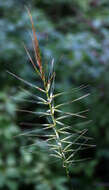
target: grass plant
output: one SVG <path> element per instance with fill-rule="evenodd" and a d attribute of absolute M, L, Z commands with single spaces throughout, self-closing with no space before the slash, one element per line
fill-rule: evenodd
<path fill-rule="evenodd" d="M 78 130 L 73 127 L 65 122 L 67 118 L 74 117 L 85 119 L 86 119 L 85 113 L 89 110 L 84 110 L 77 113 L 73 113 L 65 111 L 64 112 L 61 108 L 68 105 L 78 101 L 80 101 L 90 95 L 88 93 L 80 97 L 67 102 L 63 102 L 57 105 L 55 105 L 55 99 L 60 96 L 66 95 L 73 92 L 73 90 L 79 90 L 84 88 L 84 86 L 80 86 L 79 88 L 71 90 L 68 92 L 55 93 L 54 91 L 55 87 L 54 85 L 55 81 L 54 60 L 53 58 L 51 62 L 48 66 L 48 70 L 42 62 L 41 59 L 38 41 L 37 38 L 33 21 L 32 16 L 29 10 L 28 9 L 28 13 L 31 21 L 32 27 L 32 41 L 35 59 L 35 61 L 34 61 L 25 45 L 24 46 L 26 52 L 32 65 L 33 65 L 35 71 L 38 75 L 42 83 L 43 88 L 37 86 L 33 84 L 32 84 L 16 75 L 8 71 L 8 73 L 22 82 L 40 92 L 41 96 L 34 94 L 27 90 L 23 90 L 26 91 L 24 92 L 30 95 L 35 100 L 28 100 L 34 103 L 40 104 L 44 106 L 44 111 L 40 112 L 35 112 L 27 110 L 17 110 L 19 111 L 37 115 L 38 116 L 47 118 L 46 119 L 46 123 L 42 124 L 40 124 L 42 128 L 41 129 L 41 134 L 40 134 L 36 132 L 38 130 L 35 130 L 28 132 L 23 133 L 22 135 L 28 135 L 32 137 L 35 136 L 35 138 L 37 137 L 41 137 L 45 143 L 46 143 L 48 147 L 50 152 L 50 156 L 54 157 L 57 159 L 61 160 L 62 164 L 62 165 L 65 169 L 66 173 L 68 177 L 70 176 L 69 172 L 71 165 L 77 162 L 81 161 L 81 159 L 79 159 L 75 160 L 75 155 L 81 150 L 88 149 L 86 148 L 91 147 L 95 146 L 90 144 L 86 142 L 91 139 L 86 134 L 88 129 Z M 46 131 L 46 133 L 43 132 Z"/>

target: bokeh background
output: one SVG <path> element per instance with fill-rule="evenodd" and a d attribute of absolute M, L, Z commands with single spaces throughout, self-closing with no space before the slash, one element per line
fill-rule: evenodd
<path fill-rule="evenodd" d="M 24 189 L 29 190 L 69 190 L 68 181 L 64 171 L 59 162 L 52 163 L 47 153 L 43 151 L 40 143 L 31 150 L 29 151 L 28 143 L 29 139 L 24 137 L 15 138 L 16 135 L 20 134 L 22 130 L 26 130 L 31 128 L 31 126 L 24 126 L 19 123 L 24 122 L 39 122 L 35 116 L 24 113 L 16 112 L 16 108 L 21 109 L 22 107 L 28 110 L 40 110 L 40 107 L 33 104 L 22 101 L 21 98 L 25 98 L 25 95 L 20 88 L 23 84 L 9 75 L 6 70 L 10 71 L 35 84 L 40 84 L 40 81 L 35 74 L 26 54 L 23 47 L 22 42 L 24 42 L 32 54 L 33 53 L 31 40 L 29 32 L 31 32 L 31 25 L 25 6 L 29 6 L 34 21 L 40 46 L 43 62 L 46 64 L 54 58 L 55 62 L 56 77 L 55 92 L 65 91 L 83 85 L 88 85 L 85 91 L 91 92 L 91 95 L 74 106 L 73 104 L 69 106 L 69 110 L 82 110 L 85 108 L 90 108 L 90 112 L 88 114 L 88 119 L 93 121 L 88 125 L 83 127 L 88 127 L 90 136 L 94 138 L 92 143 L 96 144 L 96 148 L 87 150 L 83 153 L 86 158 L 91 157 L 91 160 L 87 162 L 76 163 L 76 165 L 71 168 L 71 174 L 72 184 L 75 190 L 105 190 L 109 189 L 109 1 L 107 0 L 30 0 L 0 0 L 0 190 L 20 190 Z M 79 97 L 83 92 L 82 90 L 75 94 L 74 97 Z M 16 101 L 12 97 L 17 98 Z M 75 124 L 73 127 L 77 127 Z M 76 122 L 78 125 L 78 120 Z"/>

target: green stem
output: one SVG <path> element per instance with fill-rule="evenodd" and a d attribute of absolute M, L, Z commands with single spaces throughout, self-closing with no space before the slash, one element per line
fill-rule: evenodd
<path fill-rule="evenodd" d="M 48 105 L 50 110 L 53 126 L 53 128 L 56 136 L 57 144 L 59 148 L 59 152 L 61 155 L 62 160 L 63 164 L 63 166 L 65 169 L 66 175 L 67 175 L 70 186 L 70 190 L 73 190 L 71 180 L 69 173 L 69 169 L 65 161 L 66 160 L 65 155 L 63 151 L 63 149 L 62 145 L 58 131 L 56 127 L 56 121 L 54 115 L 54 109 L 53 111 L 54 107 L 53 109 L 50 98 L 48 91 L 49 91 L 46 86 L 45 78 L 43 78 L 44 88 L 46 92 L 46 98 L 47 96 Z"/>
<path fill-rule="evenodd" d="M 69 175 L 69 173 L 67 165 L 65 163 L 66 158 L 65 160 L 65 154 L 64 154 L 61 141 L 59 135 L 58 131 L 56 127 L 56 123 L 54 115 L 54 109 L 53 111 L 54 107 L 53 109 L 50 98 L 47 87 L 46 86 L 45 80 L 43 80 L 44 84 L 44 87 L 45 89 L 48 102 L 48 104 L 50 111 L 53 124 L 53 128 L 56 136 L 57 144 L 59 148 L 59 153 L 61 154 L 62 162 L 63 160 L 63 165 L 66 169 L 66 173 L 68 177 Z"/>

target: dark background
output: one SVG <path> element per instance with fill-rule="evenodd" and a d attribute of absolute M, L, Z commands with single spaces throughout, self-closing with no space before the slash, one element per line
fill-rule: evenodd
<path fill-rule="evenodd" d="M 30 0 L 0 0 L 0 190 L 20 190 L 24 189 L 39 190 L 69 190 L 65 173 L 59 162 L 53 163 L 47 153 L 42 150 L 41 144 L 34 146 L 30 149 L 27 145 L 31 143 L 31 139 L 24 137 L 15 138 L 16 135 L 21 133 L 22 130 L 26 130 L 31 128 L 31 126 L 23 126 L 20 122 L 40 122 L 35 115 L 31 115 L 24 113 L 16 112 L 16 109 L 24 108 L 28 110 L 38 111 L 42 108 L 33 104 L 22 101 L 21 98 L 25 98 L 25 93 L 18 87 L 24 85 L 5 72 L 8 70 L 35 84 L 40 85 L 40 81 L 34 72 L 25 52 L 22 43 L 24 41 L 31 53 L 33 53 L 31 39 L 29 32 L 31 32 L 31 24 L 26 10 L 25 5 L 29 7 L 35 24 L 37 36 L 39 41 L 43 63 L 51 62 L 53 57 L 55 61 L 56 79 L 55 92 L 66 91 L 84 84 L 89 86 L 83 91 L 79 91 L 73 95 L 75 98 L 81 96 L 85 92 L 89 92 L 92 94 L 80 103 L 69 105 L 69 111 L 83 110 L 85 108 L 90 108 L 88 115 L 88 120 L 92 120 L 91 124 L 81 127 L 89 129 L 89 136 L 93 137 L 92 143 L 96 144 L 96 148 L 86 150 L 83 154 L 86 158 L 91 157 L 90 161 L 78 163 L 71 167 L 71 172 L 72 184 L 75 190 L 107 190 L 109 187 L 109 1 L 107 0 Z M 74 123 L 79 124 L 78 118 Z M 78 127 L 72 122 L 73 127 Z M 16 102 L 12 97 L 17 98 Z M 62 98 L 58 101 L 62 102 Z"/>

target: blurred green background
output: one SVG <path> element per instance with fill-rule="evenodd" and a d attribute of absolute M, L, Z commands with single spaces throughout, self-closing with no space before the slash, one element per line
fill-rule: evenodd
<path fill-rule="evenodd" d="M 91 156 L 91 160 L 87 162 L 78 163 L 71 168 L 71 172 L 72 184 L 75 190 L 107 190 L 109 187 L 109 1 L 107 0 L 30 0 L 0 0 L 0 190 L 20 190 L 24 189 L 29 190 L 69 190 L 68 181 L 64 171 L 59 162 L 52 163 L 47 153 L 43 151 L 40 143 L 31 149 L 27 146 L 29 139 L 24 137 L 20 138 L 15 138 L 16 135 L 21 133 L 22 130 L 26 130 L 31 128 L 31 126 L 22 126 L 20 122 L 40 122 L 34 116 L 23 113 L 15 112 L 16 108 L 23 108 L 37 111 L 41 108 L 33 104 L 22 101 L 20 99 L 25 97 L 25 94 L 18 87 L 24 85 L 5 72 L 8 70 L 31 82 L 40 86 L 40 81 L 35 74 L 26 54 L 23 47 L 22 42 L 24 42 L 32 54 L 33 53 L 31 39 L 29 32 L 31 32 L 31 24 L 24 5 L 27 5 L 30 9 L 35 25 L 40 46 L 42 57 L 44 63 L 51 62 L 53 57 L 55 61 L 56 77 L 55 91 L 58 92 L 80 86 L 82 84 L 90 86 L 83 91 L 87 91 L 91 93 L 91 95 L 80 103 L 69 105 L 69 111 L 83 110 L 85 108 L 90 108 L 90 112 L 88 114 L 88 119 L 93 121 L 88 125 L 83 127 L 88 127 L 90 136 L 94 138 L 93 143 L 97 144 L 96 148 L 87 150 L 83 153 L 86 158 Z M 73 95 L 79 97 L 84 92 L 78 90 L 78 93 Z M 17 101 L 13 100 L 12 96 L 18 98 Z M 27 152 L 24 147 L 27 147 Z M 76 122 L 78 125 L 78 119 Z M 76 125 L 72 126 L 76 128 Z"/>

